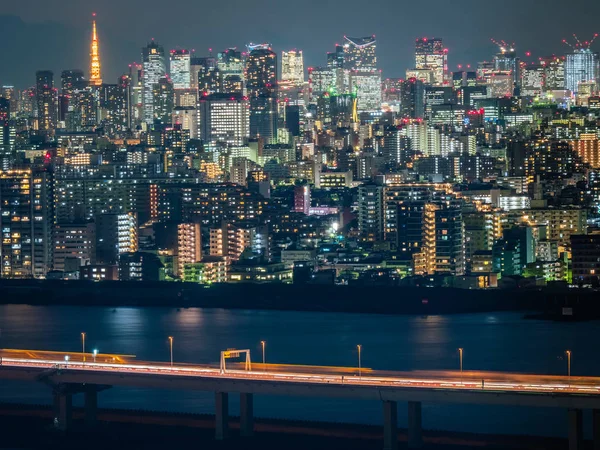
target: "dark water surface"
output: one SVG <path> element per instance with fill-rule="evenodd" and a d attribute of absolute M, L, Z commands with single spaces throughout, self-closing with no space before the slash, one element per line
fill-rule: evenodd
<path fill-rule="evenodd" d="M 131 354 L 142 360 L 169 360 L 168 336 L 174 336 L 174 358 L 176 362 L 218 363 L 220 351 L 229 348 L 250 348 L 255 362 L 261 359 L 260 340 L 266 340 L 266 362 L 320 365 L 357 366 L 356 344 L 362 344 L 362 366 L 377 369 L 404 370 L 438 370 L 459 369 L 458 347 L 464 348 L 464 369 L 522 372 L 564 375 L 568 369 L 564 350 L 572 350 L 572 375 L 600 375 L 600 322 L 561 323 L 523 319 L 521 313 L 495 313 L 436 316 L 388 316 L 353 314 L 206 309 L 67 307 L 37 307 L 18 305 L 0 305 L 0 347 L 69 351 L 81 351 L 80 332 L 86 332 L 86 349 L 109 353 Z M 425 428 L 456 431 L 561 436 L 566 435 L 566 411 L 557 409 L 423 404 L 423 423 Z M 375 402 L 334 399 L 271 397 L 256 396 L 255 401 L 256 416 L 376 424 L 381 422 L 381 405 Z M 99 406 L 135 409 L 168 410 L 187 412 L 212 412 L 214 407 L 211 393 L 114 388 L 99 394 Z M 51 397 L 47 387 L 3 381 L 0 385 L 0 401 L 50 403 Z M 405 408 L 399 405 L 399 426 L 405 426 L 407 420 Z M 232 395 L 231 414 L 238 412 L 237 399 Z M 586 428 L 589 428 L 589 412 L 585 412 Z"/>

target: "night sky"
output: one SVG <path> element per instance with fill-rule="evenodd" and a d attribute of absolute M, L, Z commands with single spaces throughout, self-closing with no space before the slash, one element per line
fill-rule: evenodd
<path fill-rule="evenodd" d="M 118 75 L 127 71 L 127 63 L 140 60 L 140 48 L 153 37 L 168 50 L 175 47 L 196 49 L 196 56 L 205 56 L 211 46 L 217 52 L 228 47 L 242 47 L 248 42 L 271 42 L 276 52 L 295 48 L 303 50 L 306 66 L 325 65 L 325 55 L 345 35 L 354 36 L 377 35 L 379 65 L 385 77 L 403 77 L 406 68 L 414 66 L 414 39 L 425 36 L 443 38 L 449 50 L 450 70 L 456 70 L 457 65 L 491 59 L 495 49 L 489 38 L 516 43 L 520 54 L 531 51 L 533 57 L 565 53 L 568 49 L 561 41 L 576 32 L 584 41 L 600 30 L 600 2 L 593 0 L 505 0 L 501 1 L 415 0 L 257 0 L 251 1 L 231 0 L 219 1 L 177 0 L 168 2 L 156 0 L 101 0 L 96 7 L 87 0 L 21 0 L 15 3 L 4 0 L 0 12 L 0 84 L 14 85 L 23 88 L 34 84 L 34 72 L 39 69 L 52 69 L 60 78 L 60 70 L 78 68 L 88 71 L 90 24 L 92 10 L 97 12 L 104 80 L 114 84 Z M 600 39 L 593 47 L 600 51 Z"/>

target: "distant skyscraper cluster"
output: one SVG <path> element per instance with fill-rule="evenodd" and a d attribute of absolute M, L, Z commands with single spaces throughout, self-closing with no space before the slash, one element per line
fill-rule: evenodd
<path fill-rule="evenodd" d="M 600 67 L 594 41 L 575 41 L 564 55 L 533 56 L 502 40 L 489 43 L 490 58 L 475 65 L 451 65 L 452 54 L 441 37 L 421 37 L 414 40 L 414 59 L 407 61 L 404 76 L 382 78 L 375 36 L 345 36 L 322 55 L 320 66 L 306 67 L 302 49 L 276 49 L 268 42 L 199 53 L 185 46 L 166 51 L 158 40 L 149 40 L 120 77 L 107 81 L 101 23 L 91 20 L 90 58 L 81 65 L 89 69 L 65 68 L 59 75 L 40 67 L 25 90 L 6 85 L 0 88 L 0 276 L 7 278 L 59 278 L 186 281 L 207 284 L 225 282 L 280 282 L 457 286 L 482 289 L 518 283 L 518 277 L 536 278 L 536 283 L 558 281 L 582 285 L 600 284 L 600 253 L 585 254 L 584 245 L 598 246 L 594 234 L 600 221 Z"/>

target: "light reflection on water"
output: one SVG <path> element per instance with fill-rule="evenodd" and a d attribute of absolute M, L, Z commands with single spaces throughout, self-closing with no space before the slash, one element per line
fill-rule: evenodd
<path fill-rule="evenodd" d="M 87 349 L 135 355 L 140 359 L 168 361 L 169 355 L 168 336 L 174 336 L 174 359 L 181 362 L 218 363 L 220 351 L 226 348 L 251 348 L 254 360 L 260 360 L 260 341 L 265 339 L 267 362 L 355 366 L 357 362 L 356 344 L 362 344 L 362 366 L 386 370 L 445 370 L 458 368 L 458 347 L 464 348 L 464 366 L 466 370 L 493 370 L 558 374 L 566 373 L 565 349 L 573 351 L 572 369 L 574 374 L 593 375 L 600 373 L 600 361 L 595 356 L 600 331 L 597 322 L 559 323 L 523 319 L 520 313 L 469 314 L 450 316 L 390 316 L 353 314 L 178 308 L 37 307 L 18 305 L 0 306 L 1 347 L 80 351 L 80 332 L 86 332 Z M 424 409 L 424 426 L 429 428 L 496 433 L 563 435 L 566 428 L 565 412 L 561 410 L 541 410 L 510 407 L 488 407 L 461 405 L 426 405 Z M 258 396 L 254 401 L 259 416 L 368 423 L 380 423 L 380 405 L 371 402 Z M 213 412 L 213 399 L 211 393 L 171 392 L 117 388 L 101 393 L 100 406 L 191 412 Z M 51 397 L 45 387 L 2 382 L 0 386 L 0 400 L 48 403 Z M 400 424 L 406 424 L 406 410 L 399 407 Z M 237 412 L 237 399 L 232 395 L 232 414 Z"/>

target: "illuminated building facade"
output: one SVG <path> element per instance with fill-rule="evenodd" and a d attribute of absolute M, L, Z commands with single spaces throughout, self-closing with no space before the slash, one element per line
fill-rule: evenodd
<path fill-rule="evenodd" d="M 95 222 L 87 222 L 85 223 L 73 223 L 55 224 L 52 236 L 53 260 L 53 270 L 68 272 L 74 272 L 79 270 L 80 266 L 91 264 L 95 264 L 96 252 L 95 248 L 96 242 Z"/>
<path fill-rule="evenodd" d="M 178 247 L 178 274 L 183 274 L 186 265 L 199 262 L 202 258 L 201 235 L 201 228 L 199 223 L 185 223 L 177 225 Z"/>
<path fill-rule="evenodd" d="M 157 83 L 154 84 L 152 90 L 153 116 L 153 120 L 157 120 L 163 123 L 170 123 L 172 114 L 174 107 L 174 97 L 173 84 L 170 78 L 165 76 L 160 78 Z"/>
<path fill-rule="evenodd" d="M 244 84 L 245 80 L 244 70 L 245 64 L 245 54 L 239 51 L 235 48 L 229 48 L 222 52 L 218 53 L 217 65 L 221 78 L 221 92 L 233 94 L 244 94 L 245 92 Z"/>
<path fill-rule="evenodd" d="M 214 94 L 200 99 L 200 137 L 209 147 L 214 147 L 220 144 L 229 147 L 242 146 L 247 142 L 250 132 L 250 122 L 249 103 L 247 98 L 237 94 Z"/>
<path fill-rule="evenodd" d="M 344 58 L 344 68 L 348 70 L 352 70 L 368 72 L 375 72 L 377 69 L 376 44 L 375 35 L 372 36 L 355 38 L 344 36 L 343 56 Z"/>
<path fill-rule="evenodd" d="M 10 100 L 0 96 L 0 170 L 7 170 L 13 166 L 16 157 L 15 150 L 16 131 L 11 121 L 11 113 Z"/>
<path fill-rule="evenodd" d="M 448 50 L 444 48 L 442 39 L 438 38 L 418 38 L 415 44 L 415 69 L 427 69 L 433 71 L 433 84 L 442 85 L 448 83 Z"/>
<path fill-rule="evenodd" d="M 52 211 L 51 182 L 48 172 L 37 171 L 29 169 L 12 169 L 0 172 L 0 228 L 2 240 L 0 246 L 0 277 L 5 278 L 39 278 L 44 277 L 50 268 L 51 256 L 51 234 L 53 215 Z"/>
<path fill-rule="evenodd" d="M 540 63 L 544 68 L 544 88 L 546 91 L 559 90 L 565 89 L 565 57 L 561 57 L 553 56 L 554 57 L 541 58 Z"/>
<path fill-rule="evenodd" d="M 444 273 L 459 276 L 465 274 L 465 257 L 464 226 L 460 206 L 452 203 L 429 203 L 425 205 L 423 217 L 423 245 L 422 250 L 425 262 L 425 274 L 440 274 Z"/>
<path fill-rule="evenodd" d="M 164 47 L 153 41 L 142 49 L 143 68 L 142 73 L 143 79 L 142 83 L 143 87 L 143 113 L 144 122 L 151 125 L 156 117 L 154 103 L 155 98 L 154 93 L 155 87 L 161 79 L 165 77 L 166 71 Z"/>
<path fill-rule="evenodd" d="M 293 84 L 304 84 L 304 73 L 303 56 L 302 51 L 291 50 L 293 51 L 283 51 L 281 61 L 281 82 L 289 82 Z"/>
<path fill-rule="evenodd" d="M 190 64 L 190 51 L 183 49 L 171 50 L 170 55 L 170 76 L 175 90 L 184 89 L 190 89 L 191 85 Z"/>
<path fill-rule="evenodd" d="M 317 99 L 326 92 L 327 92 L 331 89 L 335 89 L 335 75 L 332 69 L 323 67 L 308 68 L 309 80 L 309 103 L 316 103 Z"/>
<path fill-rule="evenodd" d="M 577 95 L 581 83 L 591 82 L 597 85 L 599 77 L 599 55 L 588 48 L 576 48 L 573 53 L 566 55 L 565 68 L 565 88 Z"/>
<path fill-rule="evenodd" d="M 127 213 L 125 214 L 101 214 L 96 216 L 96 259 L 98 264 L 104 264 L 113 265 L 117 264 L 120 254 L 136 252 L 138 248 L 137 218 L 135 213 Z"/>
<path fill-rule="evenodd" d="M 250 138 L 263 138 L 265 143 L 277 143 L 277 55 L 266 45 L 252 47 L 251 52 L 246 61 L 246 86 L 250 108 Z"/>
<path fill-rule="evenodd" d="M 37 106 L 38 128 L 41 135 L 52 136 L 57 126 L 58 118 L 58 95 L 57 90 L 54 86 L 53 71 L 38 71 L 36 74 L 36 100 Z"/>
<path fill-rule="evenodd" d="M 587 133 L 579 135 L 579 139 L 568 141 L 572 149 L 579 157 L 584 164 L 589 164 L 591 168 L 596 169 L 600 168 L 600 141 L 595 133 Z"/>
<path fill-rule="evenodd" d="M 525 66 L 522 71 L 521 92 L 521 96 L 538 96 L 543 92 L 545 83 L 546 67 L 541 64 L 532 64 Z"/>
<path fill-rule="evenodd" d="M 381 100 L 382 96 L 381 85 L 381 73 L 378 71 L 362 71 L 352 70 L 350 73 L 350 81 L 351 91 L 356 93 L 358 112 L 376 112 L 381 110 Z"/>

